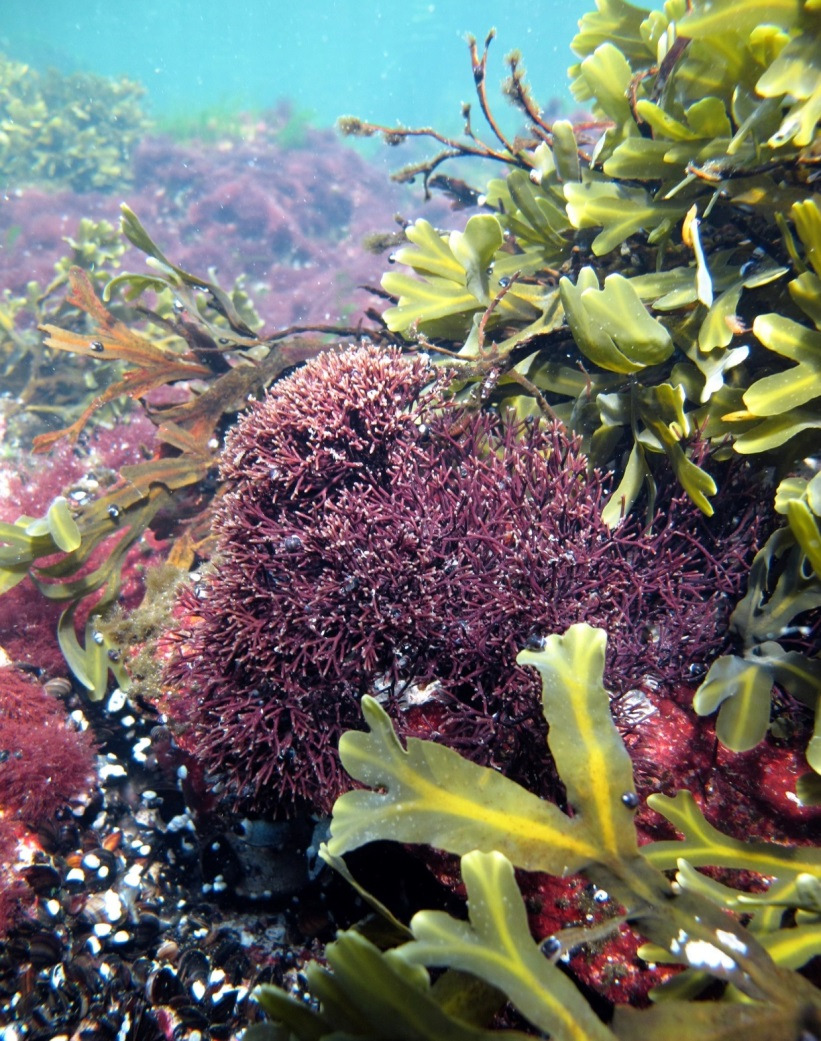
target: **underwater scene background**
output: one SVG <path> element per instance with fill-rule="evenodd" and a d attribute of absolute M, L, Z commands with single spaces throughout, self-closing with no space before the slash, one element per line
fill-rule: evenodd
<path fill-rule="evenodd" d="M 0 1038 L 81 1041 L 556 1038 L 562 1041 L 821 1039 L 821 782 L 821 209 L 818 202 L 821 13 L 817 0 L 672 0 L 648 10 L 620 0 L 489 3 L 146 4 L 125 14 L 116 5 L 6 2 L 0 32 Z"/>
<path fill-rule="evenodd" d="M 300 115 L 323 127 L 332 126 L 341 115 L 366 113 L 375 122 L 438 126 L 449 133 L 460 130 L 459 105 L 469 98 L 470 83 L 454 59 L 467 33 L 481 36 L 495 26 L 501 41 L 491 69 L 493 80 L 502 79 L 502 55 L 514 47 L 526 49 L 534 66 L 533 87 L 545 105 L 550 98 L 570 102 L 566 72 L 571 57 L 569 46 L 586 5 L 581 1 L 535 3 L 519 0 L 500 6 L 484 0 L 475 3 L 411 1 L 404 3 L 325 0 L 298 5 L 272 0 L 235 5 L 229 10 L 217 0 L 195 4 L 146 3 L 132 16 L 103 1 L 74 5 L 48 0 L 38 4 L 35 20 L 27 4 L 12 0 L 4 5 L 0 44 L 9 55 L 40 68 L 55 67 L 62 72 L 91 71 L 102 75 L 135 79 L 147 88 L 146 109 L 165 128 L 190 132 L 200 119 L 230 120 L 240 111 L 259 112 L 287 100 Z"/>

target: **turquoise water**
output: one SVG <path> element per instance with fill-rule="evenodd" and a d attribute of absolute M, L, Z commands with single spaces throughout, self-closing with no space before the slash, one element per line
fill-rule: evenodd
<path fill-rule="evenodd" d="M 523 0 L 462 2 L 331 0 L 249 0 L 229 4 L 222 0 L 128 4 L 99 0 L 74 4 L 59 0 L 4 0 L 0 34 L 0 50 L 39 69 L 54 66 L 64 72 L 83 70 L 110 76 L 128 75 L 147 86 L 147 109 L 159 119 L 180 120 L 211 109 L 227 115 L 234 111 L 263 109 L 286 98 L 319 125 L 328 125 L 346 113 L 382 123 L 433 124 L 451 134 L 461 129 L 460 102 L 472 99 L 473 86 L 464 38 L 469 31 L 481 40 L 491 26 L 497 29 L 488 85 L 491 95 L 505 75 L 503 56 L 515 47 L 522 51 L 536 98 L 545 108 L 553 98 L 569 104 L 566 71 L 573 58 L 569 46 L 580 17 L 590 6 L 589 0 Z"/>

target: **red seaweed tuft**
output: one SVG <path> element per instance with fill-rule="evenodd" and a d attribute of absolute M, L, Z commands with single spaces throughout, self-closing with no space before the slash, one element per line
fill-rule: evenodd
<path fill-rule="evenodd" d="M 630 521 L 612 533 L 600 517 L 609 482 L 589 467 L 578 442 L 556 423 L 507 424 L 488 415 L 466 416 L 454 425 L 454 408 L 443 405 L 429 368 L 396 352 L 367 347 L 322 355 L 276 386 L 265 400 L 251 409 L 228 439 L 221 468 L 230 488 L 217 510 L 219 549 L 212 575 L 184 601 L 187 621 L 178 633 L 169 679 L 181 694 L 168 702 L 179 721 L 194 720 L 188 744 L 242 805 L 283 813 L 301 805 L 326 812 L 344 785 L 335 749 L 341 731 L 359 726 L 359 701 L 364 692 L 378 695 L 403 735 L 431 736 L 547 795 L 556 792 L 555 778 L 546 756 L 538 682 L 514 660 L 526 641 L 582 621 L 605 628 L 611 636 L 606 678 L 618 717 L 626 680 L 681 685 L 722 650 L 729 611 L 741 590 L 756 528 L 738 517 L 721 535 L 710 535 L 696 510 L 683 498 L 673 498 L 648 534 Z"/>
<path fill-rule="evenodd" d="M 0 936 L 8 929 L 26 898 L 27 890 L 15 869 L 20 842 L 25 840 L 28 831 L 47 824 L 57 812 L 95 785 L 95 747 L 90 733 L 72 729 L 60 702 L 37 682 L 10 667 L 1 667 L 0 672 L 0 893 Z"/>

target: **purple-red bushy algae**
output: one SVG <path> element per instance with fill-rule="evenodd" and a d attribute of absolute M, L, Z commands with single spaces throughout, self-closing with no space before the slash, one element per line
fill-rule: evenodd
<path fill-rule="evenodd" d="M 689 502 L 672 498 L 647 532 L 630 520 L 612 532 L 600 518 L 609 482 L 589 467 L 577 441 L 554 422 L 511 423 L 485 414 L 468 415 L 442 400 L 442 384 L 425 360 L 369 346 L 321 355 L 280 383 L 245 415 L 228 439 L 221 466 L 228 490 L 217 507 L 218 551 L 210 574 L 183 603 L 184 618 L 173 643 L 167 708 L 175 719 L 192 723 L 183 740 L 244 807 L 281 814 L 304 808 L 326 813 L 345 784 L 335 750 L 342 731 L 360 725 L 359 700 L 366 691 L 380 697 L 403 735 L 433 736 L 477 761 L 491 765 L 543 795 L 555 794 L 536 679 L 514 661 L 524 643 L 583 620 L 608 630 L 607 684 L 617 699 L 644 678 L 670 686 L 687 679 L 723 649 L 729 612 L 740 592 L 756 533 L 748 517 L 714 518 L 709 527 Z"/>

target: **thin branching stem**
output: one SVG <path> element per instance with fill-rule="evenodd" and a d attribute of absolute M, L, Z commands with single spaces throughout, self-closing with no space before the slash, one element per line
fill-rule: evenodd
<path fill-rule="evenodd" d="M 488 103 L 485 86 L 487 61 L 490 43 L 495 36 L 495 30 L 491 30 L 486 37 L 481 59 L 478 54 L 477 40 L 473 37 L 468 38 L 472 69 L 477 95 L 483 115 L 493 133 L 511 158 L 516 155 L 516 150 L 513 145 L 506 137 L 497 123 Z"/>

